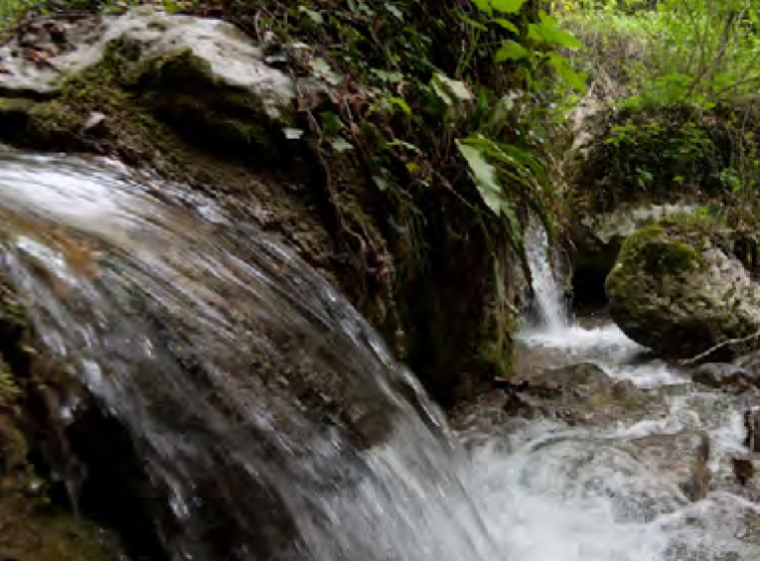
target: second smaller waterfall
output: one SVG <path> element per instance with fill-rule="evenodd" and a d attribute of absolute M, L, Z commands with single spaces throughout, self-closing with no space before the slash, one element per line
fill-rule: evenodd
<path fill-rule="evenodd" d="M 532 217 L 526 230 L 525 245 L 527 261 L 532 277 L 532 285 L 534 296 L 534 305 L 541 329 L 557 332 L 568 325 L 567 311 L 562 292 L 554 267 L 547 232 L 540 222 Z"/>

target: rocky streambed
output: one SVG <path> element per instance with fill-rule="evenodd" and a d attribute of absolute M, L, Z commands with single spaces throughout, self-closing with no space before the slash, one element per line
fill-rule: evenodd
<path fill-rule="evenodd" d="M 526 560 L 694 560 L 755 559 L 760 553 L 760 507 L 757 503 L 760 480 L 754 477 L 755 456 L 749 441 L 756 429 L 746 415 L 760 403 L 756 395 L 721 391 L 692 381 L 689 371 L 654 358 L 647 350 L 629 339 L 612 322 L 595 320 L 548 330 L 524 331 L 520 353 L 525 369 L 502 388 L 482 397 L 478 404 L 458 409 L 453 422 L 472 452 L 488 494 L 492 515 L 511 528 L 505 541 Z"/>

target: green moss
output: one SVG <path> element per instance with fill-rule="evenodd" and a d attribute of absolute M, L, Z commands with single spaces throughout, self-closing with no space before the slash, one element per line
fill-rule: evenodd
<path fill-rule="evenodd" d="M 661 224 L 656 224 L 640 230 L 629 237 L 623 244 L 617 262 L 624 264 L 632 262 L 641 263 L 647 273 L 660 275 L 664 274 L 676 276 L 700 267 L 704 264 L 704 260 L 699 252 L 693 246 L 678 239 L 671 233 L 664 229 Z"/>
<path fill-rule="evenodd" d="M 3 530 L 0 534 L 0 548 L 3 558 L 34 561 L 115 561 L 125 559 L 120 553 L 118 544 L 111 538 L 90 524 L 65 514 L 50 511 L 29 499 L 19 497 L 0 499 L 0 522 Z"/>

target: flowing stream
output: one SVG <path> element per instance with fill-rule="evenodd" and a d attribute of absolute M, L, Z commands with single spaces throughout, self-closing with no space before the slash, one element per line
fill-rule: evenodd
<path fill-rule="evenodd" d="M 542 237 L 531 263 L 545 323 L 521 334 L 523 352 L 536 354 L 550 366 L 593 361 L 611 376 L 665 396 L 668 411 L 656 417 L 589 428 L 545 419 L 511 421 L 498 426 L 452 433 L 440 414 L 356 312 L 322 277 L 264 233 L 233 221 L 214 201 L 189 196 L 179 187 L 135 176 L 115 163 L 5 152 L 0 157 L 0 267 L 32 314 L 36 331 L 46 347 L 129 433 L 152 486 L 151 516 L 169 558 L 203 561 L 245 560 L 574 561 L 748 561 L 760 558 L 760 525 L 757 506 L 732 485 L 731 458 L 743 454 L 742 404 L 729 396 L 694 389 L 676 369 L 642 356 L 642 350 L 610 324 L 582 327 L 546 305 L 560 301 Z M 702 430 L 710 440 L 710 485 L 704 497 L 689 498 L 674 476 L 687 457 L 654 463 L 636 448 L 643 438 L 665 436 Z M 70 423 L 84 406 L 74 393 L 61 407 L 61 419 Z"/>

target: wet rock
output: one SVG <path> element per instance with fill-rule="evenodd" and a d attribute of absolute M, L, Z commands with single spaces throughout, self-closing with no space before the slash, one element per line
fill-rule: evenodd
<path fill-rule="evenodd" d="M 0 284 L 0 558 L 5 560 L 66 561 L 74 559 L 81 561 L 125 561 L 121 546 L 110 534 L 50 501 L 50 494 L 56 483 L 56 477 L 41 477 L 37 472 L 39 467 L 32 463 L 31 457 L 51 450 L 51 443 L 43 442 L 56 436 L 36 436 L 36 432 L 56 435 L 56 427 L 40 407 L 39 400 L 43 385 L 42 379 L 24 380 L 32 371 L 14 372 L 13 367 L 34 364 L 27 351 L 17 348 L 24 330 L 16 302 L 9 297 L 4 287 Z M 63 471 L 60 464 L 51 470 L 59 474 Z"/>
<path fill-rule="evenodd" d="M 753 351 L 738 358 L 734 361 L 736 365 L 747 370 L 754 378 L 760 378 L 760 351 Z"/>
<path fill-rule="evenodd" d="M 744 417 L 745 438 L 744 445 L 752 452 L 760 452 L 760 409 L 753 409 L 745 412 Z"/>
<path fill-rule="evenodd" d="M 0 98 L 50 99 L 63 94 L 67 88 L 87 88 L 105 72 L 117 77 L 120 86 L 130 91 L 159 118 L 172 126 L 180 135 L 205 148 L 223 153 L 250 153 L 254 148 L 263 163 L 275 159 L 288 144 L 282 129 L 292 125 L 295 115 L 296 84 L 288 74 L 267 64 L 262 50 L 231 24 L 217 20 L 168 14 L 148 8 L 138 8 L 116 17 L 78 19 L 60 23 L 58 32 L 68 39 L 64 41 L 50 41 L 41 30 L 30 37 L 23 33 L 0 49 L 0 65 L 6 70 L 0 74 Z M 94 118 L 91 112 L 74 118 L 73 129 L 95 134 L 106 115 Z M 18 102 L 1 101 L 0 106 L 11 105 L 2 112 L 21 111 Z"/>
<path fill-rule="evenodd" d="M 750 459 L 744 458 L 731 458 L 732 468 L 737 481 L 740 485 L 745 486 L 755 476 L 755 468 L 753 463 Z"/>
<path fill-rule="evenodd" d="M 45 54 L 44 63 L 26 53 L 21 43 L 28 37 L 24 34 L 0 48 L 0 56 L 7 71 L 0 74 L 0 90 L 20 98 L 29 91 L 41 95 L 53 95 L 62 88 L 65 80 L 94 66 L 115 54 L 131 60 L 135 72 L 141 73 L 162 66 L 179 56 L 185 57 L 188 79 L 194 71 L 222 85 L 237 88 L 241 94 L 250 94 L 250 101 L 258 105 L 270 118 L 277 119 L 290 112 L 295 97 L 294 84 L 286 74 L 267 65 L 262 51 L 232 25 L 221 21 L 180 15 L 172 15 L 144 8 L 133 10 L 124 15 L 112 18 L 76 20 L 60 24 L 67 41 L 47 43 L 43 37 L 32 38 L 32 48 Z"/>
<path fill-rule="evenodd" d="M 709 489 L 710 473 L 707 464 L 709 457 L 709 440 L 707 434 L 701 431 L 686 431 L 675 434 L 658 434 L 636 439 L 629 441 L 626 445 L 640 461 L 650 467 L 663 473 L 664 477 L 671 478 L 691 501 L 696 501 L 705 497 Z"/>
<path fill-rule="evenodd" d="M 631 422 L 664 414 L 666 408 L 664 395 L 659 392 L 639 389 L 630 382 L 614 380 L 595 364 L 584 363 L 545 371 L 515 385 L 512 397 L 509 402 L 511 413 L 523 416 L 541 416 L 560 419 L 573 425 L 613 425 L 621 421 Z"/>
<path fill-rule="evenodd" d="M 701 365 L 695 369 L 692 375 L 694 382 L 717 389 L 724 389 L 739 393 L 745 392 L 756 385 L 757 381 L 750 371 L 731 363 L 707 363 Z"/>
<path fill-rule="evenodd" d="M 751 341 L 743 339 L 760 331 L 760 289 L 738 260 L 731 258 L 711 241 L 710 235 L 697 226 L 685 222 L 657 225 L 638 231 L 625 242 L 614 268 L 605 282 L 612 318 L 630 338 L 662 355 L 686 358 L 691 358 L 730 341 L 735 344 L 725 344 L 702 358 L 712 360 L 729 358 L 749 349 Z"/>
<path fill-rule="evenodd" d="M 691 212 L 696 208 L 689 204 L 627 204 L 623 203 L 611 212 L 583 215 L 577 217 L 571 233 L 576 248 L 573 265 L 573 296 L 577 306 L 606 304 L 604 281 L 612 269 L 624 241 L 637 230 L 652 224 L 664 217 Z"/>

